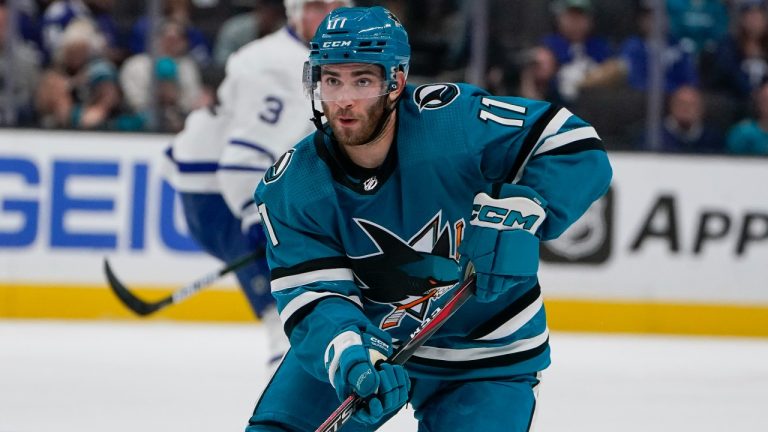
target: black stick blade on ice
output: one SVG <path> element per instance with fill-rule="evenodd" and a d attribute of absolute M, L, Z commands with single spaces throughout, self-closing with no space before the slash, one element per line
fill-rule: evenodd
<path fill-rule="evenodd" d="M 157 302 L 146 302 L 135 295 L 124 285 L 118 280 L 111 268 L 107 259 L 105 257 L 104 264 L 104 272 L 110 287 L 117 297 L 121 300 L 123 304 L 135 313 L 141 316 L 147 316 L 173 303 L 173 295 L 169 296 Z"/>
<path fill-rule="evenodd" d="M 116 277 L 107 259 L 104 259 L 104 271 L 108 284 L 117 297 L 121 300 L 124 305 L 135 313 L 141 316 L 146 316 L 172 305 L 178 303 L 209 286 L 224 276 L 245 266 L 256 260 L 264 258 L 265 254 L 264 249 L 259 249 L 252 253 L 241 257 L 231 263 L 220 269 L 210 273 L 187 285 L 178 289 L 168 296 L 158 301 L 152 302 L 148 302 L 141 299 L 137 296 Z"/>

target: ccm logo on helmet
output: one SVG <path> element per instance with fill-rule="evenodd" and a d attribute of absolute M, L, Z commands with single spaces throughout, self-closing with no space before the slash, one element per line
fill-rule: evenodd
<path fill-rule="evenodd" d="M 347 47 L 351 46 L 352 42 L 353 41 L 329 41 L 323 43 L 323 48 Z"/>

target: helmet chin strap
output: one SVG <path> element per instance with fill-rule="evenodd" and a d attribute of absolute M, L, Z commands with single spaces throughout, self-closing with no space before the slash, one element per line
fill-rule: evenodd
<path fill-rule="evenodd" d="M 316 99 L 312 98 L 310 104 L 311 102 L 311 107 L 313 115 L 310 119 L 318 131 L 322 132 L 330 137 L 324 130 L 322 122 L 323 113 L 316 109 L 315 104 L 315 100 Z"/>

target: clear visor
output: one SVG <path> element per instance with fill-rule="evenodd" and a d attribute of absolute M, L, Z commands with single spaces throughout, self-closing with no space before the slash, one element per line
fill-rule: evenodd
<path fill-rule="evenodd" d="M 345 71 L 340 73 L 334 70 L 326 70 L 316 66 L 312 68 L 307 61 L 304 66 L 304 87 L 306 96 L 312 100 L 321 101 L 333 101 L 366 99 L 379 97 L 388 94 L 394 84 L 383 78 L 381 72 L 372 70 Z"/>

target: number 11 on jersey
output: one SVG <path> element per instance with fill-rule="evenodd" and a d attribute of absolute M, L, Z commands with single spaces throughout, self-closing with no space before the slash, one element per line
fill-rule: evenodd
<path fill-rule="evenodd" d="M 494 114 L 487 110 L 481 108 L 479 115 L 480 119 L 487 121 L 490 120 L 505 126 L 518 127 L 524 127 L 524 120 L 508 118 Z M 527 111 L 525 107 L 504 102 L 499 101 L 488 97 L 481 98 L 481 103 L 488 108 L 495 107 L 501 108 L 506 110 L 525 115 Z"/>

